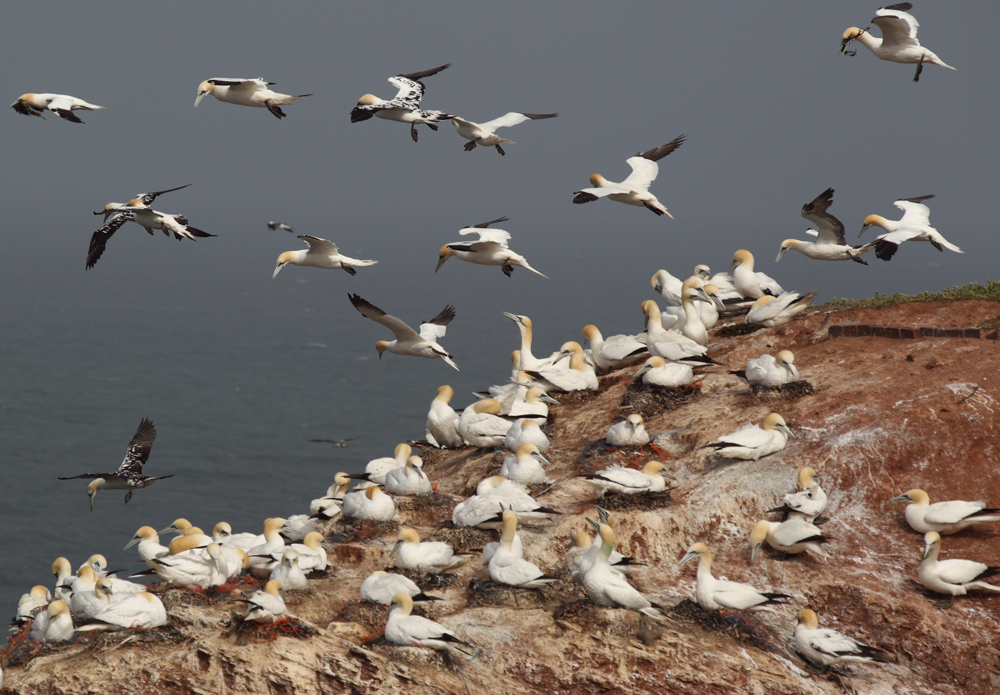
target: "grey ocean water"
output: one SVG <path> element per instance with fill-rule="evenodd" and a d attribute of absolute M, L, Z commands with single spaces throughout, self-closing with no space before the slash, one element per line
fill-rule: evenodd
<path fill-rule="evenodd" d="M 406 439 L 423 435 L 424 415 L 438 385 L 450 383 L 461 407 L 474 391 L 506 379 L 518 332 L 500 311 L 527 313 L 536 323 L 536 354 L 547 354 L 594 322 L 608 335 L 642 330 L 639 302 L 652 297 L 648 278 L 661 266 L 682 277 L 698 262 L 725 269 L 737 247 L 754 251 L 758 267 L 792 290 L 820 289 L 820 298 L 932 290 L 996 277 L 996 136 L 998 3 L 918 3 L 922 40 L 959 72 L 928 66 L 915 86 L 911 67 L 880 62 L 862 48 L 854 58 L 836 59 L 842 29 L 867 23 L 878 3 L 671 3 L 652 0 L 611 6 L 604 3 L 510 3 L 485 17 L 453 4 L 334 3 L 23 3 L 6 6 L 0 32 L 0 94 L 8 103 L 26 91 L 71 93 L 108 109 L 83 113 L 83 126 L 0 110 L 0 154 L 6 174 L 0 192 L 0 609 L 14 612 L 18 596 L 35 584 L 51 584 L 50 564 L 63 554 L 76 566 L 98 551 L 117 567 L 138 568 L 135 554 L 120 551 L 141 524 L 162 528 L 181 515 L 206 529 L 223 519 L 239 530 L 257 531 L 265 517 L 303 512 L 339 470 L 357 470 Z M 804 238 L 800 207 L 831 185 L 837 192 L 832 210 L 854 238 L 868 212 L 897 217 L 893 199 L 933 193 L 931 222 L 967 254 L 939 253 L 923 243 L 903 247 L 890 264 L 816 263 L 794 253 L 773 264 L 782 238 Z M 511 128 L 506 158 L 482 147 L 468 154 L 449 123 L 413 144 L 404 125 L 375 120 L 351 125 L 348 112 L 364 92 L 391 97 L 387 76 L 445 64 L 454 66 L 428 79 L 424 104 L 482 122 L 509 111 L 560 112 L 559 118 Z M 155 208 L 182 214 L 216 238 L 178 243 L 129 224 L 116 234 L 94 271 L 83 271 L 87 244 L 103 203 L 188 183 L 192 187 L 161 197 Z M 352 291 L 414 325 L 452 302 L 459 312 L 442 343 L 455 355 L 461 374 L 436 361 L 387 355 L 379 362 L 373 343 L 388 332 L 357 314 L 346 298 Z M 689 139 L 662 163 L 654 189 L 676 220 L 606 201 L 574 206 L 570 200 L 594 171 L 618 181 L 629 172 L 624 159 L 683 134 Z M 552 280 L 450 261 L 434 275 L 438 250 L 460 227 L 508 214 L 513 247 Z M 83 481 L 57 481 L 58 476 L 116 469 L 141 417 L 151 417 L 158 431 L 146 473 L 176 476 L 137 493 L 126 506 L 120 492 L 100 492 L 91 514 Z M 286 108 L 287 119 L 206 99 L 193 110 L 197 84 L 208 77 L 258 77 L 289 93 L 315 95 Z M 295 236 L 266 230 L 271 218 L 337 243 L 346 255 L 381 261 L 356 275 L 289 266 L 271 280 L 276 255 L 301 246 Z M 305 440 L 360 436 L 339 451 Z"/>

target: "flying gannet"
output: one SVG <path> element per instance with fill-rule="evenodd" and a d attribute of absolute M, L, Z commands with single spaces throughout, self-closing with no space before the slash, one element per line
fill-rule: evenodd
<path fill-rule="evenodd" d="M 666 208 L 655 196 L 648 192 L 649 185 L 656 179 L 658 172 L 658 161 L 676 150 L 685 141 L 685 136 L 681 135 L 668 143 L 636 155 L 626 160 L 633 172 L 621 183 L 611 182 L 599 174 L 594 174 L 589 178 L 593 188 L 587 188 L 577 191 L 573 203 L 580 204 L 590 202 L 606 196 L 617 202 L 647 208 L 659 216 L 666 215 L 673 218 Z"/>
<path fill-rule="evenodd" d="M 975 502 L 955 500 L 931 504 L 929 496 L 924 490 L 912 489 L 889 501 L 906 503 L 905 516 L 911 528 L 920 533 L 936 532 L 945 535 L 949 535 L 979 524 L 1000 521 L 1000 508 L 987 508 L 986 502 L 980 501 Z"/>
<path fill-rule="evenodd" d="M 699 560 L 697 572 L 696 599 L 699 606 L 706 610 L 728 609 L 754 611 L 764 610 L 784 603 L 792 597 L 785 594 L 760 591 L 748 584 L 716 579 L 711 572 L 713 554 L 706 544 L 698 542 L 692 545 L 677 565 L 682 565 L 695 558 Z"/>
<path fill-rule="evenodd" d="M 270 230 L 283 230 L 289 233 L 293 233 L 293 228 L 286 224 L 280 222 L 274 221 L 270 221 L 266 224 Z"/>
<path fill-rule="evenodd" d="M 399 319 L 383 311 L 358 295 L 347 294 L 351 303 L 364 317 L 383 325 L 391 330 L 396 339 L 392 341 L 377 340 L 376 346 L 380 359 L 384 352 L 428 358 L 439 358 L 458 371 L 452 356 L 437 343 L 435 339 L 445 337 L 446 327 L 455 318 L 455 308 L 449 304 L 433 319 L 421 323 L 419 334 Z"/>
<path fill-rule="evenodd" d="M 876 257 L 888 262 L 897 251 L 900 244 L 906 241 L 927 241 L 941 253 L 945 247 L 957 253 L 965 253 L 960 248 L 949 242 L 934 228 L 929 225 L 929 207 L 921 202 L 934 197 L 934 194 L 912 198 L 895 200 L 894 205 L 905 212 L 900 220 L 889 220 L 879 215 L 868 215 L 865 219 L 859 237 L 871 226 L 877 226 L 888 232 L 879 236 L 875 242 Z"/>
<path fill-rule="evenodd" d="M 831 666 L 841 663 L 886 663 L 894 660 L 889 652 L 865 644 L 851 637 L 830 629 L 818 629 L 818 615 L 812 610 L 807 608 L 799 611 L 796 626 L 792 640 L 793 649 L 824 672 Z"/>
<path fill-rule="evenodd" d="M 43 117 L 43 112 L 46 108 L 64 119 L 76 123 L 84 123 L 71 111 L 78 110 L 100 110 L 106 107 L 91 104 L 73 96 L 47 93 L 27 93 L 20 96 L 11 106 L 17 112 L 25 115 Z"/>
<path fill-rule="evenodd" d="M 882 38 L 873 37 L 867 28 L 850 27 L 843 33 L 839 55 L 855 55 L 856 51 L 847 51 L 848 47 L 853 41 L 857 41 L 866 47 L 878 58 L 892 62 L 917 64 L 914 82 L 919 80 L 924 62 L 955 70 L 957 69 L 946 64 L 932 52 L 921 46 L 917 38 L 919 23 L 908 11 L 913 7 L 909 1 L 880 8 L 876 12 L 876 17 L 870 21 L 882 30 Z"/>
<path fill-rule="evenodd" d="M 776 262 L 780 261 L 786 252 L 793 249 L 812 259 L 830 261 L 851 260 L 864 265 L 869 265 L 860 256 L 876 247 L 877 242 L 873 242 L 857 247 L 847 244 L 843 223 L 827 211 L 832 204 L 834 189 L 828 188 L 812 201 L 803 206 L 801 216 L 816 226 L 816 241 L 804 241 L 793 239 L 787 239 L 781 243 Z M 814 230 L 807 230 L 806 234 L 811 234 Z"/>
<path fill-rule="evenodd" d="M 279 106 L 292 104 L 298 100 L 313 95 L 307 94 L 293 96 L 275 92 L 267 88 L 275 83 L 265 81 L 261 78 L 253 79 L 229 78 L 211 78 L 200 83 L 194 107 L 196 108 L 204 97 L 209 94 L 221 101 L 238 105 L 267 108 L 278 120 L 286 116 Z"/>
<path fill-rule="evenodd" d="M 935 592 L 952 596 L 950 602 L 938 606 L 943 608 L 952 607 L 955 596 L 964 595 L 971 589 L 978 589 L 1000 592 L 1000 586 L 985 582 L 986 578 L 1000 575 L 1000 567 L 990 567 L 981 562 L 959 559 L 938 560 L 941 547 L 941 536 L 936 532 L 932 531 L 925 534 L 924 541 L 925 547 L 918 575 L 921 584 Z"/>
<path fill-rule="evenodd" d="M 308 235 L 299 235 L 298 238 L 304 242 L 309 248 L 305 250 L 299 250 L 283 252 L 279 256 L 272 277 L 274 279 L 286 264 L 327 269 L 342 269 L 352 275 L 356 275 L 355 266 L 371 266 L 377 264 L 378 260 L 360 260 L 340 255 L 337 245 L 328 240 Z"/>
<path fill-rule="evenodd" d="M 173 477 L 173 474 L 159 477 L 148 477 L 143 475 L 142 469 L 149 456 L 152 444 L 156 435 L 156 431 L 151 420 L 144 417 L 128 445 L 125 458 L 117 471 L 113 473 L 89 473 L 67 477 L 59 477 L 60 480 L 78 479 L 82 478 L 93 479 L 87 489 L 90 500 L 90 509 L 93 510 L 94 499 L 99 490 L 108 489 L 127 490 L 124 500 L 126 504 L 131 498 L 134 490 L 145 488 L 157 480 Z"/>
<path fill-rule="evenodd" d="M 397 75 L 388 78 L 388 82 L 400 90 L 393 98 L 387 101 L 370 94 L 363 95 L 351 112 L 351 122 L 355 123 L 376 117 L 410 124 L 410 133 L 414 142 L 418 142 L 417 124 L 424 124 L 434 131 L 438 130 L 437 122 L 452 119 L 452 115 L 436 110 L 421 110 L 419 107 L 426 88 L 420 80 L 436 74 L 449 67 L 450 63 L 431 69 L 414 73 Z"/>
<path fill-rule="evenodd" d="M 332 448 L 345 448 L 348 446 L 348 442 L 357 440 L 360 437 L 352 437 L 338 440 L 324 439 L 310 439 L 307 441 L 314 443 L 325 443 L 330 444 Z"/>
<path fill-rule="evenodd" d="M 507 217 L 500 218 L 461 229 L 458 233 L 463 236 L 479 235 L 478 242 L 453 242 L 442 246 L 439 252 L 439 259 L 435 272 L 451 257 L 475 264 L 494 266 L 500 266 L 504 273 L 510 278 L 514 266 L 519 266 L 548 279 L 545 275 L 531 267 L 523 256 L 509 249 L 508 242 L 511 236 L 508 232 L 498 229 L 488 229 L 489 225 L 506 221 Z"/>
<path fill-rule="evenodd" d="M 702 447 L 713 449 L 716 454 L 729 458 L 735 458 L 747 460 L 755 460 L 783 450 L 787 444 L 788 438 L 794 436 L 782 416 L 776 413 L 770 413 L 764 420 L 762 426 L 749 425 L 731 434 L 719 438 L 713 442 Z"/>
<path fill-rule="evenodd" d="M 484 123 L 476 123 L 456 116 L 452 117 L 452 122 L 460 136 L 470 141 L 463 146 L 466 152 L 475 149 L 477 145 L 495 148 L 499 154 L 506 155 L 500 143 L 514 144 L 514 141 L 497 136 L 495 132 L 498 128 L 511 127 L 523 123 L 529 120 L 539 120 L 557 117 L 558 113 L 544 114 L 537 114 L 509 112 L 503 116 Z"/>

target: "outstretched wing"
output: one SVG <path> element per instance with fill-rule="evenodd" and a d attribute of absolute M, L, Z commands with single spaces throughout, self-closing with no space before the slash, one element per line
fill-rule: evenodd
<path fill-rule="evenodd" d="M 817 243 L 824 244 L 846 245 L 844 226 L 840 220 L 827 212 L 828 208 L 832 205 L 834 189 L 828 188 L 811 202 L 803 206 L 801 216 L 818 227 Z"/>
<path fill-rule="evenodd" d="M 506 248 L 511 235 L 507 231 L 496 229 L 472 228 L 467 228 L 459 231 L 460 235 L 479 235 L 479 241 L 470 245 L 476 250 L 493 245 Z"/>
<path fill-rule="evenodd" d="M 681 135 L 670 142 L 634 156 L 626 160 L 632 169 L 632 173 L 620 185 L 626 189 L 646 191 L 658 174 L 658 166 L 656 162 L 673 152 L 684 142 L 685 136 Z"/>
<path fill-rule="evenodd" d="M 114 215 L 100 228 L 93 233 L 90 242 L 87 255 L 86 268 L 88 270 L 94 266 L 105 250 L 107 242 L 124 223 L 134 217 L 134 213 L 125 211 Z"/>
<path fill-rule="evenodd" d="M 148 206 L 155 200 L 157 196 L 167 193 L 183 189 L 191 185 L 192 184 L 187 184 L 180 187 L 145 193 L 141 193 L 135 197 Z"/>
<path fill-rule="evenodd" d="M 446 333 L 446 327 L 454 318 L 456 313 L 455 308 L 451 305 L 448 305 L 436 316 L 433 319 L 423 322 L 420 327 L 420 337 L 425 340 L 434 340 L 444 337 Z"/>
<path fill-rule="evenodd" d="M 120 475 L 130 478 L 138 478 L 142 476 L 142 466 L 148 459 L 153 442 L 156 436 L 156 431 L 152 421 L 147 418 L 143 418 L 128 446 L 125 457 L 117 472 Z"/>
<path fill-rule="evenodd" d="M 576 192 L 572 203 L 581 204 L 594 201 L 600 198 L 617 193 L 624 193 L 620 188 L 607 187 L 603 188 L 587 188 Z"/>
<path fill-rule="evenodd" d="M 884 45 L 893 44 L 897 46 L 919 46 L 917 35 L 919 24 L 914 16 L 907 12 L 912 8 L 911 3 L 905 2 L 881 8 L 876 11 L 876 17 L 871 20 L 882 32 Z"/>
<path fill-rule="evenodd" d="M 510 112 L 502 116 L 479 125 L 485 130 L 494 131 L 499 128 L 514 126 L 529 120 L 539 120 L 557 117 L 559 113 L 543 114 L 534 114 L 526 113 Z"/>
<path fill-rule="evenodd" d="M 642 153 L 637 153 L 636 157 L 641 157 L 650 161 L 655 162 L 670 154 L 678 148 L 685 140 L 686 136 L 683 134 L 673 140 L 665 144 Z"/>
<path fill-rule="evenodd" d="M 339 255 L 338 247 L 332 242 L 328 240 L 308 235 L 299 235 L 298 238 L 310 247 L 310 252 Z"/>
<path fill-rule="evenodd" d="M 422 339 L 416 332 L 401 320 L 383 311 L 358 295 L 348 294 L 349 298 L 352 304 L 364 317 L 388 327 L 399 341 L 414 341 Z"/>
<path fill-rule="evenodd" d="M 48 108 L 52 111 L 64 119 L 76 123 L 84 123 L 77 116 L 72 113 L 72 109 L 73 101 L 72 97 L 66 96 L 61 96 L 49 101 Z"/>
<path fill-rule="evenodd" d="M 259 78 L 255 79 L 212 78 L 207 81 L 215 86 L 226 86 L 233 90 L 244 90 L 250 92 L 275 84 L 263 80 Z"/>
<path fill-rule="evenodd" d="M 900 221 L 912 225 L 930 227 L 929 216 L 930 212 L 929 207 L 921 202 L 934 197 L 934 194 L 907 199 L 902 199 L 894 201 L 894 205 L 899 209 L 903 210 L 904 214 Z"/>
<path fill-rule="evenodd" d="M 467 226 L 466 229 L 479 228 L 486 228 L 490 225 L 506 221 L 510 218 L 505 216 L 491 221 Z"/>
<path fill-rule="evenodd" d="M 400 77 L 414 81 L 418 81 L 426 77 L 432 76 L 451 66 L 451 64 L 449 63 L 438 67 L 419 72 L 397 75 Z"/>

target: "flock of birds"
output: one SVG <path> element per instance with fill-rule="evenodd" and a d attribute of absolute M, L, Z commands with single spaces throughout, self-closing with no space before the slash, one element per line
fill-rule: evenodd
<path fill-rule="evenodd" d="M 708 356 L 709 331 L 723 316 L 746 312 L 745 322 L 770 327 L 784 325 L 808 307 L 816 293 L 786 292 L 774 279 L 754 270 L 754 255 L 743 249 L 736 251 L 728 272 L 713 274 L 702 264 L 685 280 L 660 269 L 649 283 L 666 305 L 643 301 L 644 333 L 605 337 L 594 324 L 583 328 L 588 350 L 572 339 L 546 358 L 532 354 L 533 323 L 526 315 L 506 314 L 521 334 L 509 383 L 493 386 L 460 413 L 451 407 L 453 388 L 441 385 L 426 417 L 426 441 L 398 444 L 393 456 L 370 461 L 363 474 L 338 473 L 326 494 L 312 502 L 309 514 L 265 520 L 262 534 L 234 533 L 227 522 L 216 523 L 211 536 L 182 518 L 160 531 L 144 525 L 129 542 L 148 568 L 137 574 L 189 590 L 228 586 L 245 573 L 267 582 L 247 600 L 245 620 L 265 625 L 288 616 L 282 592 L 307 588 L 309 572 L 329 567 L 324 531 L 343 518 L 375 522 L 393 521 L 399 495 L 428 495 L 435 491 L 413 447 L 506 449 L 501 472 L 480 482 L 473 496 L 458 503 L 451 516 L 454 526 L 498 530 L 499 540 L 484 547 L 481 561 L 493 583 L 518 588 L 542 588 L 558 579 L 525 559 L 519 523 L 550 519 L 559 513 L 533 499 L 527 486 L 547 484 L 549 439 L 543 429 L 559 393 L 598 391 L 598 374 L 637 367 L 632 377 L 653 389 L 675 389 L 692 384 L 697 370 L 720 364 Z M 62 642 L 82 631 L 154 628 L 169 620 L 163 604 L 145 585 L 117 578 L 102 555 L 93 555 L 74 573 L 65 557 L 53 562 L 54 589 L 36 585 L 21 598 L 13 627 L 43 642 Z M 802 208 L 802 216 L 816 226 L 810 241 L 787 239 L 781 243 L 777 261 L 790 249 L 816 260 L 864 262 L 867 251 L 888 262 L 903 241 L 921 241 L 962 253 L 929 224 L 928 196 L 896 200 L 902 219 L 866 216 L 861 232 L 875 225 L 886 233 L 860 247 L 847 244 L 844 225 L 829 212 L 834 192 L 829 188 Z M 939 560 L 941 536 L 1000 519 L 1000 511 L 979 502 L 931 502 L 926 492 L 912 489 L 893 500 L 907 503 L 906 520 L 926 541 L 918 579 L 931 590 L 953 598 L 973 589 L 1000 590 L 984 580 L 1000 570 L 968 560 Z M 629 584 L 628 575 L 646 566 L 616 552 L 612 516 L 599 506 L 593 536 L 580 530 L 565 558 L 566 569 L 595 604 L 661 616 L 661 608 Z M 450 120 L 470 151 L 481 145 L 505 155 L 497 130 L 558 115 L 511 112 L 482 124 L 421 106 L 425 79 L 449 67 L 389 77 L 398 93 L 388 101 L 366 93 L 351 112 L 352 123 L 376 117 L 408 124 L 415 143 L 419 124 L 438 131 L 438 124 Z M 473 654 L 476 648 L 442 625 L 412 613 L 413 605 L 440 602 L 403 575 L 377 570 L 360 584 L 360 599 L 389 606 L 384 638 L 391 643 Z M 828 557 L 820 525 L 827 500 L 814 469 L 800 470 L 797 489 L 772 510 L 782 521 L 761 520 L 750 532 L 751 563 L 765 544 L 783 553 Z M 865 29 L 849 28 L 843 35 L 841 54 L 856 40 L 881 59 L 917 65 L 916 81 L 925 63 L 951 68 L 916 41 L 917 22 L 905 2 L 879 9 L 871 22 L 882 30 L 881 40 Z M 595 173 L 572 201 L 581 205 L 603 197 L 670 217 L 667 207 L 648 190 L 658 175 L 658 162 L 684 144 L 684 136 L 626 159 L 632 173 L 620 183 Z M 104 224 L 90 239 L 86 268 L 95 266 L 111 236 L 128 221 L 182 240 L 214 236 L 191 226 L 183 215 L 161 213 L 150 207 L 159 196 L 187 186 L 140 194 L 127 203 L 109 203 L 103 208 Z M 376 342 L 377 352 L 440 359 L 457 370 L 456 360 L 439 342 L 456 313 L 451 305 L 416 330 L 355 293 L 348 298 L 362 316 L 386 327 L 395 339 Z M 793 597 L 713 577 L 711 548 L 699 541 L 679 561 L 698 561 L 696 600 L 704 609 L 767 610 Z M 801 609 L 793 640 L 794 649 L 819 669 L 843 662 L 888 661 L 892 655 L 833 630 L 820 628 L 815 611 Z M 508 220 L 504 217 L 459 230 L 466 239 L 441 246 L 436 273 L 451 256 L 473 264 L 499 266 L 508 277 L 517 266 L 546 278 L 508 245 L 510 233 L 491 226 Z M 124 490 L 127 503 L 134 491 L 171 476 L 147 477 L 143 473 L 156 433 L 152 421 L 143 417 L 118 471 L 71 476 L 87 479 L 91 510 L 98 490 Z M 770 413 L 760 425 L 747 426 L 704 446 L 710 454 L 753 461 L 783 450 L 794 433 L 779 413 Z M 402 528 L 390 553 L 397 568 L 420 574 L 440 574 L 470 561 L 445 543 L 422 541 L 414 528 Z M 195 108 L 207 94 L 227 103 L 265 108 L 281 120 L 282 108 L 310 95 L 280 95 L 262 80 L 212 78 L 199 84 Z M 665 491 L 669 476 L 662 463 L 652 459 L 639 470 L 617 465 L 581 478 L 599 495 L 647 495 Z M 273 276 L 288 264 L 349 272 L 378 262 L 344 257 L 332 241 L 303 235 L 308 248 L 279 255 Z M 761 388 L 778 387 L 801 380 L 792 352 L 757 357 L 733 375 Z M 64 94 L 24 94 L 12 105 L 20 114 L 40 116 L 47 110 L 79 124 L 75 111 L 104 108 Z M 656 447 L 639 414 L 633 414 L 609 427 L 605 437 L 609 447 Z M 270 229 L 292 231 L 288 225 L 271 221 Z M 342 448 L 350 440 L 317 440 Z M 159 540 L 167 532 L 177 535 L 165 546 Z"/>

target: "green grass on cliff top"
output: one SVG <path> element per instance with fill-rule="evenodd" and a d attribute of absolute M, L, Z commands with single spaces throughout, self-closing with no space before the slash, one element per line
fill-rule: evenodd
<path fill-rule="evenodd" d="M 828 302 L 814 307 L 818 309 L 833 310 L 844 310 L 876 308 L 914 302 L 963 300 L 986 300 L 1000 302 L 1000 281 L 989 281 L 985 284 L 973 283 L 959 287 L 954 287 L 938 292 L 924 292 L 914 295 L 909 295 L 898 293 L 891 295 L 881 295 L 877 293 L 874 297 L 858 299 L 835 298 Z"/>

